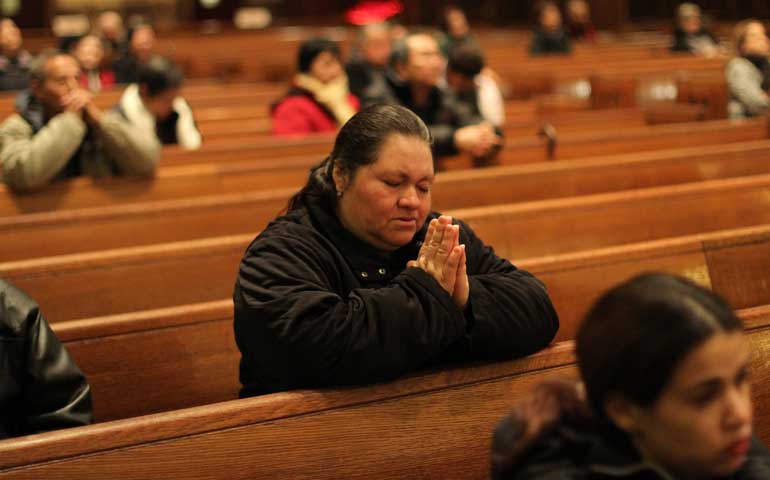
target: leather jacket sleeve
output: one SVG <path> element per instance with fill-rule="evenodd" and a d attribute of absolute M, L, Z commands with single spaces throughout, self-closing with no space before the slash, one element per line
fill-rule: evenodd
<path fill-rule="evenodd" d="M 0 280 L 0 379 L 0 402 L 3 412 L 1 417 L 4 425 L 0 426 L 0 435 L 15 436 L 90 424 L 92 420 L 91 392 L 85 376 L 75 364 L 42 315 L 37 304 L 22 292 L 7 282 Z"/>

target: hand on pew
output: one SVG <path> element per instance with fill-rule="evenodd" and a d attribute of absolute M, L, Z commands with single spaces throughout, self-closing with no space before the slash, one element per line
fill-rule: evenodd
<path fill-rule="evenodd" d="M 496 133 L 492 125 L 486 122 L 478 124 L 466 126 L 456 130 L 454 138 L 456 147 L 463 152 L 469 153 L 474 157 L 478 158 L 487 156 L 493 152 L 495 148 L 501 146 L 501 139 Z"/>

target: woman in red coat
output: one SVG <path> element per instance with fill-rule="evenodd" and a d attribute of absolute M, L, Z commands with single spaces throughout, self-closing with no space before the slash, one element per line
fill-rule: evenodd
<path fill-rule="evenodd" d="M 94 35 L 86 35 L 78 41 L 72 52 L 80 65 L 82 70 L 80 78 L 81 87 L 94 92 L 110 89 L 115 85 L 115 75 L 113 71 L 102 67 L 102 63 L 105 55 L 104 46 L 99 38 Z"/>
<path fill-rule="evenodd" d="M 272 106 L 273 133 L 277 135 L 305 135 L 315 133 L 334 132 L 359 110 L 359 100 L 349 92 L 347 78 L 342 67 L 339 48 L 334 42 L 321 38 L 314 38 L 301 43 L 298 56 L 298 74 L 294 77 L 292 86 L 284 97 Z"/>

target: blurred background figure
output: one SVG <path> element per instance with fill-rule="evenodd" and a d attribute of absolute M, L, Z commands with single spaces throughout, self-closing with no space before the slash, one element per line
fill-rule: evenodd
<path fill-rule="evenodd" d="M 717 38 L 703 26 L 702 13 L 700 7 L 694 3 L 686 2 L 678 6 L 676 18 L 676 24 L 671 51 L 678 52 L 688 52 L 695 55 L 711 57 L 717 55 L 721 52 Z"/>
<path fill-rule="evenodd" d="M 13 20 L 7 18 L 0 20 L 0 90 L 20 90 L 25 88 L 29 85 L 28 77 L 29 69 L 33 58 L 27 51 L 23 49 L 23 42 L 21 32 Z"/>
<path fill-rule="evenodd" d="M 180 94 L 184 78 L 182 73 L 172 61 L 159 56 L 155 56 L 147 62 L 138 66 L 137 82 L 128 86 L 125 90 L 117 107 L 118 113 L 134 127 L 141 130 L 145 135 L 156 136 L 162 145 L 177 145 L 189 150 L 201 148 L 202 138 L 195 124 L 192 109 Z"/>
<path fill-rule="evenodd" d="M 127 44 L 127 36 L 122 17 L 117 12 L 111 11 L 105 11 L 98 16 L 95 22 L 95 29 L 94 33 L 100 37 L 108 43 L 112 52 L 119 52 L 125 49 Z"/>
<path fill-rule="evenodd" d="M 0 439 L 86 425 L 93 422 L 91 390 L 87 380 L 40 312 L 40 306 L 24 292 L 5 280 L 0 279 L 0 364 Z"/>
<path fill-rule="evenodd" d="M 305 135 L 315 133 L 334 132 L 359 110 L 359 101 L 349 90 L 347 77 L 341 63 L 340 50 L 336 43 L 325 38 L 313 38 L 303 42 L 299 49 L 297 63 L 297 73 L 289 90 L 272 108 L 273 133 L 277 135 Z"/>
<path fill-rule="evenodd" d="M 433 151 L 436 156 L 448 156 L 463 152 L 469 154 L 476 159 L 490 159 L 497 151 L 502 142 L 492 126 L 459 102 L 454 95 L 439 86 L 443 79 L 446 63 L 435 37 L 431 33 L 418 32 L 409 34 L 406 39 L 395 44 L 391 60 L 392 74 L 388 76 L 385 90 L 378 92 L 369 91 L 373 94 L 365 98 L 363 102 L 366 106 L 379 103 L 387 103 L 401 105 L 413 111 L 429 126 L 433 139 Z"/>
<path fill-rule="evenodd" d="M 764 113 L 770 109 L 770 98 L 767 93 L 770 88 L 770 63 L 768 59 L 770 52 L 770 44 L 765 28 L 762 23 L 756 20 L 746 20 L 735 26 L 734 41 L 737 55 L 726 65 L 726 78 L 730 94 L 730 101 L 728 109 L 730 118 L 739 118 L 756 116 Z"/>
<path fill-rule="evenodd" d="M 480 50 L 477 40 L 470 30 L 470 26 L 464 11 L 460 8 L 456 6 L 449 6 L 444 9 L 442 20 L 442 35 L 439 36 L 439 44 L 443 54 L 446 58 L 453 48 L 460 45 L 470 45 Z"/>
<path fill-rule="evenodd" d="M 373 23 L 360 28 L 358 36 L 358 50 L 352 57 L 345 67 L 348 78 L 350 92 L 360 98 L 364 95 L 367 88 L 374 84 L 384 82 L 391 52 L 390 27 L 385 23 Z"/>
<path fill-rule="evenodd" d="M 537 24 L 534 30 L 530 50 L 531 55 L 562 54 L 571 52 L 571 42 L 564 28 L 562 20 L 562 16 L 557 4 L 551 1 L 542 1 L 536 5 Z"/>
<path fill-rule="evenodd" d="M 130 32 L 128 40 L 128 48 L 115 62 L 113 66 L 115 72 L 117 84 L 134 83 L 137 81 L 138 69 L 140 65 L 149 61 L 155 53 L 156 45 L 156 35 L 152 26 L 148 24 L 139 24 Z"/>
<path fill-rule="evenodd" d="M 447 82 L 459 101 L 472 111 L 473 115 L 479 116 L 499 129 L 503 126 L 505 119 L 505 111 L 504 100 L 496 81 L 485 73 L 485 60 L 481 51 L 471 45 L 461 45 L 454 48 L 450 53 L 447 68 Z"/>
<path fill-rule="evenodd" d="M 102 90 L 111 88 L 115 83 L 115 76 L 114 72 L 102 66 L 104 61 L 105 51 L 104 45 L 101 39 L 95 35 L 89 34 L 81 38 L 75 45 L 73 51 L 73 55 L 77 60 L 81 68 L 81 74 L 80 81 L 81 87 L 85 88 L 93 92 L 98 92 Z"/>
<path fill-rule="evenodd" d="M 566 20 L 565 24 L 566 30 L 570 38 L 577 41 L 584 40 L 592 42 L 596 40 L 596 30 L 591 20 L 590 12 L 590 8 L 588 4 L 585 0 L 571 0 L 566 3 Z"/>

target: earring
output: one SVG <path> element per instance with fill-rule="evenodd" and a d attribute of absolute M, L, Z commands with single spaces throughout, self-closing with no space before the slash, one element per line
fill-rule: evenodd
<path fill-rule="evenodd" d="M 341 198 L 343 194 L 343 192 L 341 191 L 337 191 L 336 194 L 337 198 Z"/>

